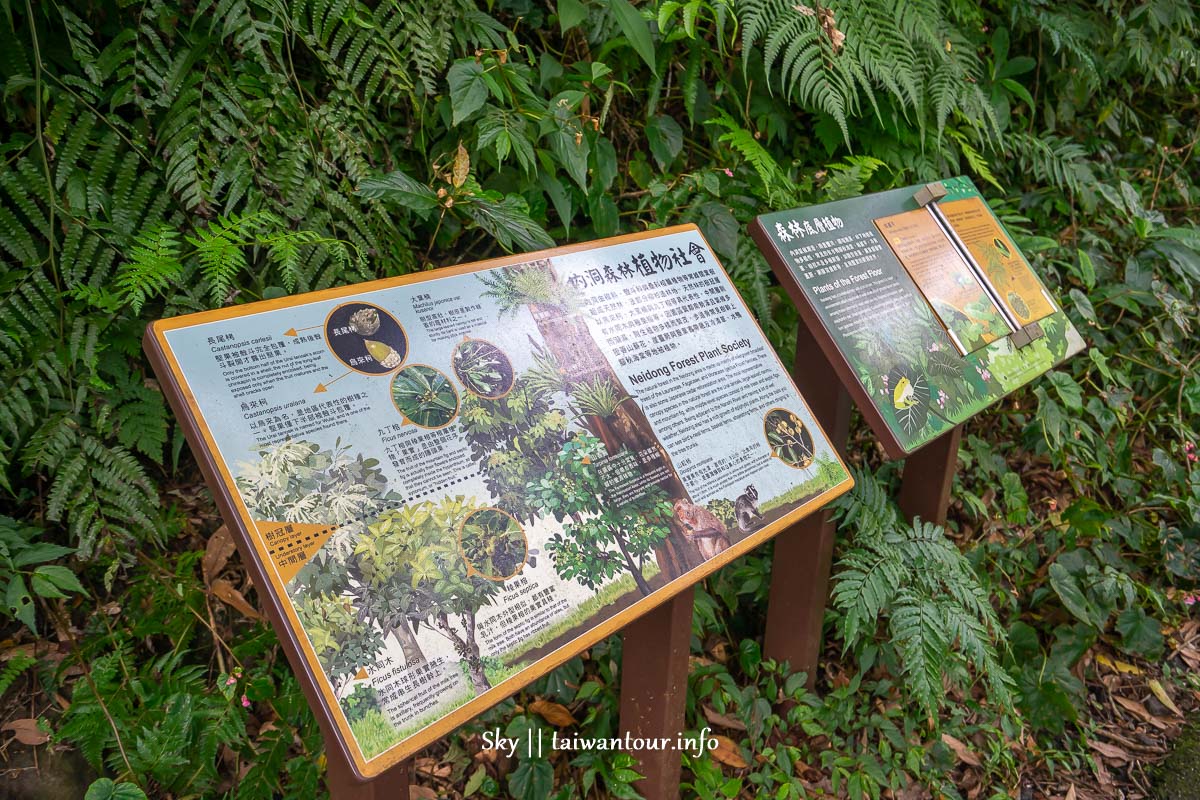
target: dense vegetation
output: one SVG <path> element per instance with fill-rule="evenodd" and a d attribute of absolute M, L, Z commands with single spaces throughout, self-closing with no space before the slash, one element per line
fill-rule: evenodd
<path fill-rule="evenodd" d="M 90 797 L 313 797 L 322 779 L 319 733 L 240 567 L 138 345 L 145 322 L 154 318 L 675 222 L 698 222 L 785 359 L 796 318 L 744 231 L 754 213 L 965 173 L 982 186 L 1089 342 L 1088 352 L 968 425 L 948 530 L 904 525 L 886 499 L 898 475 L 861 430 L 852 445 L 861 485 L 844 503 L 827 660 L 815 694 L 759 653 L 770 548 L 727 567 L 698 591 L 688 725 L 729 736 L 716 757 L 686 758 L 687 792 L 700 796 L 1005 797 L 1025 786 L 1047 796 L 1138 796 L 1148 791 L 1145 769 L 1200 688 L 1196 621 L 1187 619 L 1200 577 L 1200 227 L 1200 32 L 1194 4 L 1186 1 L 866 0 L 797 3 L 792 0 L 494 0 L 114 0 L 35 2 L 0 3 L 0 492 L 0 692 L 5 696 L 1 754 L 25 744 L 76 749 L 98 777 Z M 519 797 L 633 796 L 629 759 L 606 752 L 501 758 L 479 752 L 479 731 L 499 725 L 511 735 L 564 720 L 537 699 L 568 706 L 585 736 L 615 732 L 620 641 L 613 638 L 506 702 L 419 760 L 417 778 L 440 794 Z"/>

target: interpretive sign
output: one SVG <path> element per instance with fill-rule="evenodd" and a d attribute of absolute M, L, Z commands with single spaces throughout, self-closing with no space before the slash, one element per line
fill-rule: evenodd
<path fill-rule="evenodd" d="M 684 226 L 157 321 L 147 331 L 146 348 L 243 552 L 301 679 L 361 777 L 384 770 L 847 490 L 852 480 L 698 229 Z"/>
<path fill-rule="evenodd" d="M 845 386 L 891 458 L 900 458 L 929 442 L 1082 349 L 1083 341 L 968 177 L 959 177 L 924 187 L 916 186 L 757 217 L 750 231 Z"/>

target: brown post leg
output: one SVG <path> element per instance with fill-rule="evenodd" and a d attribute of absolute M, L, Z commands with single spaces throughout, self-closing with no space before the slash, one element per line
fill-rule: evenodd
<path fill-rule="evenodd" d="M 670 739 L 671 748 L 643 749 L 631 753 L 640 763 L 640 772 L 646 777 L 636 783 L 636 789 L 648 800 L 667 800 L 678 798 L 683 754 L 673 746 L 684 727 L 694 590 L 690 587 L 624 628 L 620 704 L 620 728 L 631 736 L 647 739 Z"/>
<path fill-rule="evenodd" d="M 774 539 L 774 556 L 764 639 L 764 654 L 771 659 L 788 662 L 793 671 L 806 673 L 809 687 L 814 685 L 823 641 L 822 632 L 836 528 L 827 510 L 809 516 Z M 798 333 L 796 356 L 793 376 L 810 409 L 834 447 L 844 452 L 848 437 L 850 409 L 849 398 L 832 367 L 806 327 L 801 323 Z"/>
<path fill-rule="evenodd" d="M 368 782 L 360 782 L 355 776 L 343 757 L 332 748 L 327 746 L 327 782 L 330 793 L 331 800 L 409 800 L 411 761 L 404 761 Z"/>
<path fill-rule="evenodd" d="M 952 482 L 957 466 L 957 458 L 963 427 L 959 425 L 910 455 L 906 458 L 898 498 L 898 504 L 902 512 L 910 521 L 917 517 L 924 521 L 941 525 L 945 523 L 951 496 Z"/>

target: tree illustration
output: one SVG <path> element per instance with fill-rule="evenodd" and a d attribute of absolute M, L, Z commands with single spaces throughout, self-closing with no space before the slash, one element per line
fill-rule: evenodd
<path fill-rule="evenodd" d="M 477 694 L 490 688 L 476 636 L 478 611 L 492 602 L 500 587 L 499 582 L 468 574 L 467 566 L 459 553 L 457 541 L 459 528 L 469 513 L 479 507 L 476 501 L 460 497 L 447 497 L 439 504 L 425 501 L 385 512 L 369 525 L 354 549 L 354 560 L 372 596 L 388 598 L 397 603 L 397 612 L 417 624 L 425 624 L 449 640 L 464 663 Z"/>
<path fill-rule="evenodd" d="M 487 399 L 468 393 L 464 396 L 459 419 L 475 461 L 483 471 L 486 485 L 495 505 L 507 511 L 519 520 L 532 521 L 537 514 L 527 501 L 525 488 L 528 483 L 552 468 L 566 436 L 568 421 L 566 414 L 551 404 L 552 392 L 529 377 L 523 376 L 516 380 L 511 391 L 501 399 Z"/>
<path fill-rule="evenodd" d="M 605 454 L 605 447 L 599 439 L 587 433 L 580 433 L 563 445 L 555 471 L 528 485 L 530 503 L 564 523 L 562 532 L 553 534 L 546 545 L 558 576 L 593 589 L 622 572 L 630 573 L 643 597 L 651 592 L 643 574 L 645 561 L 670 534 L 668 522 L 672 518 L 672 506 L 665 492 L 653 486 L 636 500 L 619 506 L 613 504 L 605 497 L 603 484 L 593 462 Z"/>
<path fill-rule="evenodd" d="M 338 692 L 362 667 L 372 664 L 385 645 L 376 627 L 359 617 L 350 599 L 330 593 L 307 594 L 295 599 L 295 608 L 302 625 L 310 640 L 319 662 Z"/>
<path fill-rule="evenodd" d="M 484 294 L 499 305 L 501 317 L 516 315 L 521 308 L 527 308 L 539 330 L 563 390 L 576 401 L 581 397 L 597 401 L 580 408 L 582 422 L 594 436 L 603 442 L 610 455 L 626 448 L 634 452 L 647 452 L 651 457 L 641 467 L 646 472 L 660 472 L 665 476 L 658 484 L 669 500 L 690 498 L 671 461 L 640 406 L 624 392 L 621 382 L 591 334 L 574 289 L 559 281 L 548 261 L 540 260 L 517 266 L 501 268 L 480 275 L 479 280 L 487 287 Z M 654 551 L 660 570 L 671 580 L 703 562 L 698 550 L 687 538 L 680 523 L 672 517 L 668 523 L 669 532 Z"/>
<path fill-rule="evenodd" d="M 421 648 L 408 612 L 410 603 L 409 593 L 404 586 L 385 581 L 377 581 L 373 565 L 355 555 L 352 551 L 322 550 L 301 569 L 290 587 L 294 601 L 320 592 L 351 599 L 357 622 L 378 630 L 384 639 L 391 635 L 401 647 L 408 668 L 425 663 L 427 659 Z"/>

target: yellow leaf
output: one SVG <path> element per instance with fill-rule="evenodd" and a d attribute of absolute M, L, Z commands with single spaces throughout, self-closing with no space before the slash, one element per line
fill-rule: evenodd
<path fill-rule="evenodd" d="M 1100 664 L 1116 672 L 1135 675 L 1142 674 L 1143 670 L 1136 666 L 1120 660 L 1111 659 L 1103 654 L 1097 654 L 1094 659 Z"/>
<path fill-rule="evenodd" d="M 1172 700 L 1165 690 L 1161 683 L 1156 678 L 1149 681 L 1148 685 L 1154 695 L 1159 701 L 1176 715 L 1182 717 L 1183 713 Z"/>

